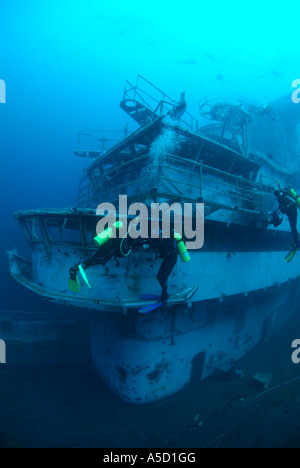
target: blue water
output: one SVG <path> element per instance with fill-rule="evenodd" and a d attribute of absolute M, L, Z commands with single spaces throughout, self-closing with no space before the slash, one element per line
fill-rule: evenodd
<path fill-rule="evenodd" d="M 78 181 L 87 162 L 73 156 L 79 129 L 122 129 L 128 121 L 130 130 L 136 127 L 119 107 L 126 78 L 133 82 L 138 72 L 177 99 L 185 89 L 189 112 L 197 116 L 199 100 L 208 93 L 217 92 L 233 93 L 256 105 L 262 105 L 282 96 L 292 93 L 292 82 L 300 77 L 299 66 L 299 29 L 296 7 L 279 7 L 272 2 L 254 1 L 250 3 L 232 2 L 204 2 L 195 1 L 175 2 L 154 0 L 150 3 L 131 0 L 116 0 L 109 2 L 90 0 L 0 0 L 0 78 L 6 82 L 6 104 L 0 104 L 0 150 L 1 160 L 0 183 L 1 242 L 0 257 L 0 310 L 51 310 L 55 308 L 8 279 L 6 250 L 14 246 L 25 255 L 28 249 L 18 224 L 13 217 L 13 212 L 20 209 L 76 206 Z"/>

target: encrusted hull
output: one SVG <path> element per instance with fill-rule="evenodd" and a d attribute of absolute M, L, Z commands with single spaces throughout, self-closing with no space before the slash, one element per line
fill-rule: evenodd
<path fill-rule="evenodd" d="M 94 367 L 104 380 L 122 399 L 135 404 L 153 403 L 177 393 L 188 385 L 193 385 L 210 376 L 218 366 L 225 364 L 230 366 L 271 334 L 276 332 L 296 311 L 299 304 L 300 288 L 300 266 L 296 258 L 289 266 L 284 262 L 285 251 L 239 252 L 191 252 L 191 262 L 187 265 L 179 262 L 169 281 L 171 293 L 179 292 L 188 287 L 199 286 L 198 291 L 188 302 L 174 306 L 165 306 L 146 315 L 138 314 L 138 309 L 150 303 L 138 299 L 141 293 L 159 293 L 159 285 L 154 279 L 159 263 L 152 252 L 134 253 L 116 267 L 113 259 L 106 267 L 98 266 L 88 271 L 91 290 L 81 281 L 82 292 L 78 295 L 67 291 L 68 267 L 80 253 L 75 249 L 66 256 L 54 246 L 50 255 L 39 248 L 34 255 L 35 272 L 31 271 L 32 277 L 22 275 L 22 260 L 14 252 L 10 253 L 11 275 L 21 283 L 38 293 L 54 301 L 92 309 L 91 336 L 92 359 Z M 60 252 L 59 259 L 68 258 L 68 264 L 53 261 Z M 39 278 L 38 285 L 35 278 Z"/>
<path fill-rule="evenodd" d="M 132 309 L 136 311 L 150 302 L 140 299 L 140 295 L 149 294 L 160 295 L 161 289 L 156 278 L 161 262 L 156 257 L 156 253 L 152 251 L 134 252 L 127 258 L 121 260 L 119 266 L 112 258 L 105 266 L 97 265 L 86 271 L 91 288 L 80 278 L 80 293 L 73 293 L 68 288 L 69 269 L 87 254 L 81 249 L 52 247 L 40 245 L 33 253 L 33 259 L 32 264 L 18 256 L 15 251 L 9 252 L 10 266 L 10 273 L 12 277 L 29 289 L 55 302 L 96 310 L 100 312 L 121 312 L 125 314 Z M 195 302 L 218 299 L 241 294 L 246 295 L 251 292 L 280 285 L 300 277 L 300 266 L 296 259 L 288 265 L 284 260 L 287 251 L 235 252 L 220 252 L 190 251 L 191 262 L 184 264 L 179 260 L 169 280 L 169 295 L 175 295 L 189 288 L 198 287 L 197 291 L 186 306 L 190 306 Z M 24 273 L 24 266 L 29 269 Z"/>
<path fill-rule="evenodd" d="M 231 366 L 263 340 L 268 339 L 271 334 L 278 332 L 296 311 L 299 305 L 300 291 L 298 279 L 279 286 L 257 291 L 244 295 L 226 297 L 222 302 L 218 299 L 193 303 L 191 308 L 178 307 L 167 313 L 163 310 L 157 311 L 147 316 L 130 315 L 126 316 L 95 313 L 92 322 L 92 358 L 94 367 L 117 395 L 127 402 L 135 404 L 147 404 L 156 402 L 175 394 L 187 386 L 196 384 L 211 375 L 218 366 L 226 364 Z"/>

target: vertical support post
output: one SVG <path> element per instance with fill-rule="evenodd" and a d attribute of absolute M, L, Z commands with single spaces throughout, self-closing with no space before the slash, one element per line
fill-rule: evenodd
<path fill-rule="evenodd" d="M 25 234 L 25 236 L 27 240 L 31 247 L 32 247 L 32 237 L 29 232 L 28 229 L 28 227 L 26 223 L 22 220 L 20 220 L 20 225 L 22 229 Z"/>
<path fill-rule="evenodd" d="M 262 181 L 263 177 L 261 173 L 260 176 L 260 183 L 261 199 L 261 213 L 265 212 L 264 211 L 263 202 L 264 202 L 263 193 L 263 179 Z"/>
<path fill-rule="evenodd" d="M 45 248 L 48 261 L 49 260 L 51 260 L 51 251 L 50 247 L 51 237 L 48 228 L 44 219 L 42 216 L 38 216 L 37 218 L 38 222 L 42 235 L 44 239 Z"/>
<path fill-rule="evenodd" d="M 44 219 L 43 217 L 39 216 L 36 217 L 39 227 L 43 237 L 46 248 L 49 248 L 50 239 L 50 235 Z"/>

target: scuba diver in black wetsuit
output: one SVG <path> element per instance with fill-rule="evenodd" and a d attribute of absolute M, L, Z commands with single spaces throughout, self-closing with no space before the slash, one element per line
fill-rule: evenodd
<path fill-rule="evenodd" d="M 91 258 L 77 264 L 70 269 L 69 289 L 73 292 L 77 293 L 81 290 L 78 278 L 78 271 L 88 286 L 91 287 L 84 270 L 96 265 L 105 265 L 113 256 L 119 266 L 118 258 L 123 258 L 128 256 L 136 245 L 138 245 L 138 241 L 131 238 L 124 237 L 123 239 L 109 237 L 109 234 L 102 236 L 102 233 L 94 238 L 94 242 L 99 248 L 95 254 Z M 159 243 L 156 247 L 160 257 L 163 261 L 158 273 L 157 277 L 162 289 L 161 301 L 164 302 L 169 299 L 168 288 L 168 280 L 177 263 L 178 253 L 183 263 L 190 262 L 190 258 L 181 235 L 177 233 L 173 230 L 170 238 L 164 238 L 160 235 Z M 104 231 L 108 232 L 109 230 Z"/>
<path fill-rule="evenodd" d="M 126 238 L 121 239 L 117 238 L 107 238 L 97 251 L 91 258 L 77 264 L 69 270 L 70 275 L 69 284 L 69 289 L 74 292 L 78 293 L 80 288 L 78 278 L 78 272 L 80 272 L 84 280 L 87 284 L 90 288 L 90 286 L 85 273 L 85 270 L 92 267 L 96 265 L 105 265 L 112 258 L 114 258 L 118 266 L 120 265 L 117 258 L 123 258 L 129 255 L 132 250 L 132 246 L 133 240 Z"/>
<path fill-rule="evenodd" d="M 128 239 L 112 239 L 104 245 L 90 258 L 81 263 L 84 269 L 86 269 L 96 265 L 104 265 L 112 258 L 114 258 L 118 266 L 119 266 L 118 258 L 122 258 L 128 255 L 131 251 L 131 245 Z"/>
<path fill-rule="evenodd" d="M 298 211 L 298 196 L 294 190 L 288 187 L 283 190 L 279 189 L 274 192 L 279 204 L 278 210 L 273 213 L 273 220 L 272 224 L 276 227 L 282 224 L 283 218 L 279 218 L 279 213 L 282 213 L 283 215 L 287 215 L 291 229 L 294 244 L 292 249 L 296 249 L 300 247 L 299 238 L 299 234 L 297 229 Z"/>
<path fill-rule="evenodd" d="M 177 243 L 173 236 L 170 238 L 165 238 L 161 239 L 160 243 L 159 252 L 159 257 L 163 259 L 163 262 L 158 273 L 157 278 L 160 284 L 162 289 L 162 293 L 161 300 L 164 302 L 169 299 L 168 288 L 168 280 L 171 274 L 177 263 L 178 254 Z"/>

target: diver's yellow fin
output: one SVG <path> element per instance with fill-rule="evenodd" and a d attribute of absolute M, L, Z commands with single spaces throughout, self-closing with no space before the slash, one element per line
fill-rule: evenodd
<path fill-rule="evenodd" d="M 69 288 L 72 292 L 77 293 L 81 292 L 80 291 L 80 286 L 79 281 L 77 276 L 76 275 L 76 279 L 74 279 L 70 277 L 69 282 Z"/>
<path fill-rule="evenodd" d="M 294 249 L 290 251 L 288 255 L 287 255 L 285 259 L 287 263 L 290 263 L 293 259 L 296 254 L 298 249 L 296 248 L 294 248 Z"/>
<path fill-rule="evenodd" d="M 70 269 L 69 288 L 71 291 L 75 293 L 79 293 L 80 291 L 80 284 L 78 278 L 77 271 L 76 267 Z"/>

